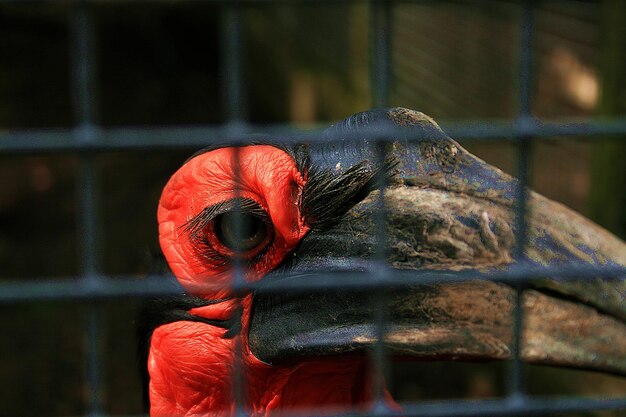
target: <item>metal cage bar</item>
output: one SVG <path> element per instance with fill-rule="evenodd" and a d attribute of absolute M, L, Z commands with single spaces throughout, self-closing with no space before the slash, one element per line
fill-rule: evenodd
<path fill-rule="evenodd" d="M 74 103 L 78 140 L 87 144 L 93 139 L 92 133 L 96 117 L 95 100 L 94 25 L 92 13 L 87 5 L 80 3 L 70 10 L 72 38 L 71 56 L 73 65 L 72 84 L 74 91 Z M 80 160 L 79 181 L 79 237 L 81 279 L 88 285 L 96 283 L 100 278 L 98 274 L 99 266 L 98 227 L 98 214 L 96 201 L 98 192 L 97 177 L 93 155 L 83 155 Z M 99 305 L 90 305 L 84 322 L 87 338 L 87 355 L 86 378 L 89 391 L 87 409 L 90 416 L 100 416 L 103 410 L 101 398 L 102 388 L 102 316 Z"/>
<path fill-rule="evenodd" d="M 532 51 L 533 41 L 533 17 L 534 11 L 532 1 L 526 0 L 523 6 L 520 28 L 520 35 L 519 84 L 519 111 L 518 120 L 532 119 L 531 106 Z M 516 192 L 515 213 L 515 220 L 517 228 L 516 244 L 514 250 L 516 259 L 523 259 L 527 237 L 527 228 L 526 217 L 529 213 L 527 188 L 529 181 L 529 162 L 533 136 L 528 135 L 517 138 L 518 163 L 517 172 L 518 183 Z M 523 318 L 523 297 L 524 283 L 518 283 L 515 287 L 514 318 L 513 322 L 514 326 L 512 350 L 513 356 L 508 381 L 509 398 L 513 401 L 523 401 L 524 391 L 524 377 L 522 368 L 521 357 Z"/>
<path fill-rule="evenodd" d="M 258 131 L 276 135 L 284 143 L 330 140 L 319 132 L 305 132 L 286 125 L 255 126 L 246 122 L 247 111 L 244 90 L 242 9 L 249 3 L 282 3 L 286 0 L 229 1 L 211 0 L 222 5 L 223 98 L 227 122 L 220 126 L 124 128 L 103 129 L 97 125 L 95 104 L 94 23 L 89 4 L 98 0 L 72 1 L 72 72 L 76 126 L 72 129 L 17 130 L 0 133 L 0 153 L 42 153 L 81 151 L 81 167 L 79 175 L 80 239 L 80 276 L 66 281 L 43 278 L 34 282 L 0 282 L 0 303 L 25 303 L 40 300 L 103 300 L 113 298 L 179 294 L 179 287 L 162 277 L 135 278 L 106 276 L 100 272 L 99 265 L 97 197 L 99 191 L 93 157 L 94 153 L 116 150 L 191 148 L 206 145 L 206 138 L 218 136 L 223 142 L 238 144 L 246 131 Z M 330 273 L 304 283 L 285 282 L 263 287 L 264 291 L 317 291 L 328 288 L 345 289 L 383 289 L 387 286 L 466 281 L 479 278 L 517 286 L 514 328 L 514 358 L 508 373 L 508 395 L 503 399 L 472 401 L 444 401 L 403 404 L 405 416 L 495 416 L 542 415 L 573 411 L 626 410 L 626 399 L 533 398 L 524 394 L 520 353 L 522 318 L 521 296 L 524 285 L 530 279 L 546 276 L 564 280 L 572 280 L 596 276 L 619 277 L 626 275 L 626 267 L 594 267 L 584 264 L 538 267 L 522 261 L 501 272 L 491 273 L 463 272 L 393 271 L 388 269 L 382 252 L 371 264 L 370 271 L 365 273 Z M 518 231 L 517 254 L 523 253 L 526 236 L 528 161 L 532 138 L 556 136 L 626 135 L 626 116 L 580 123 L 560 122 L 545 123 L 531 117 L 533 16 L 537 2 L 526 0 L 522 3 L 522 18 L 520 24 L 519 87 L 519 114 L 515 122 L 477 122 L 442 126 L 454 137 L 460 139 L 499 139 L 505 137 L 516 139 L 519 145 L 518 171 L 519 185 L 515 210 Z M 396 0 L 367 0 L 371 7 L 371 52 L 372 100 L 375 106 L 387 105 L 391 79 L 391 12 Z M 100 394 L 102 390 L 101 321 L 97 305 L 91 305 L 86 323 L 88 337 L 87 362 L 87 381 L 90 392 L 88 414 L 92 416 L 104 415 Z M 380 417 L 398 415 L 383 404 L 381 383 L 388 366 L 383 344 L 385 315 L 381 312 L 377 327 L 378 342 L 373 355 L 377 377 L 377 404 L 367 414 Z M 383 160 L 386 137 L 393 136 L 394 129 L 378 129 L 370 134 Z M 233 287 L 237 292 L 258 289 L 258 284 L 245 282 L 240 274 Z M 237 392 L 245 381 L 238 366 L 233 377 Z M 237 415 L 245 415 L 242 396 L 241 392 L 237 396 Z M 19 0 L 0 0 L 0 3 L 19 3 Z M 380 213 L 385 213 L 381 192 Z M 365 274 L 375 279 L 363 280 Z M 118 0 L 125 4 L 134 0 Z M 382 215 L 377 222 L 384 224 Z"/>
<path fill-rule="evenodd" d="M 200 126 L 136 127 L 106 128 L 91 126 L 88 132 L 89 142 L 85 142 L 80 138 L 85 136 L 85 132 L 78 127 L 73 129 L 42 129 L 8 130 L 0 132 L 0 153 L 49 153 L 70 152 L 93 153 L 116 151 L 136 151 L 148 149 L 160 150 L 167 149 L 195 149 L 206 146 L 207 137 L 219 137 L 221 143 L 228 144 L 241 142 L 241 132 L 255 132 L 280 137 L 281 143 L 290 144 L 300 143 L 304 140 L 315 142 L 328 140 L 320 130 L 304 131 L 285 124 L 259 125 L 242 122 L 235 124 Z M 554 121 L 546 122 L 535 119 L 519 119 L 513 122 L 508 121 L 470 122 L 441 124 L 442 128 L 452 137 L 458 140 L 487 140 L 500 141 L 504 138 L 517 139 L 530 136 L 550 140 L 553 136 L 570 137 L 619 136 L 612 140 L 626 140 L 626 117 L 615 117 L 607 119 L 593 119 L 589 121 Z M 369 138 L 374 139 L 382 133 L 391 136 L 398 130 L 387 126 L 370 135 L 366 132 L 352 138 Z"/>
<path fill-rule="evenodd" d="M 392 3 L 376 0 L 371 0 L 370 5 L 370 70 L 372 103 L 374 107 L 387 107 L 389 99 L 389 87 L 391 75 L 390 69 L 391 55 L 391 11 Z M 378 291 L 373 302 L 375 306 L 375 331 L 376 343 L 370 353 L 369 358 L 374 374 L 374 401 L 370 410 L 373 414 L 390 412 L 389 407 L 385 398 L 385 381 L 389 376 L 389 362 L 388 353 L 384 343 L 386 336 L 387 308 L 384 291 Z M 380 282 L 383 289 L 390 276 L 388 268 L 385 264 L 387 245 L 385 239 L 385 224 L 388 216 L 384 199 L 386 183 L 384 174 L 379 172 L 377 180 L 378 196 L 376 202 L 375 231 L 376 252 L 374 258 L 379 267 L 367 278 Z M 376 162 L 382 166 L 386 157 L 386 144 L 383 138 L 377 138 L 371 143 L 376 157 Z"/>
<path fill-rule="evenodd" d="M 390 270 L 388 278 L 384 282 L 362 279 L 383 266 L 371 261 L 367 272 L 328 272 L 314 281 L 293 283 L 288 281 L 263 285 L 252 282 L 243 283 L 235 289 L 239 291 L 261 290 L 272 292 L 285 291 L 319 291 L 326 288 L 341 289 L 380 289 L 388 285 L 392 286 L 430 284 L 438 283 L 445 279 L 446 282 L 463 282 L 477 279 L 503 283 L 512 285 L 549 276 L 553 279 L 563 281 L 572 281 L 600 275 L 608 279 L 623 277 L 626 272 L 626 267 L 610 266 L 597 267 L 582 263 L 572 263 L 565 265 L 540 267 L 526 262 L 520 262 L 504 270 L 486 273 L 471 271 L 447 272 Z M 98 280 L 92 283 L 81 280 L 63 280 L 47 278 L 31 282 L 0 282 L 0 303 L 21 303 L 38 300 L 58 300 L 105 299 L 131 297 L 177 295 L 181 293 L 180 287 L 173 282 L 174 276 L 150 276 L 140 279 L 134 276 L 102 276 Z M 222 288 L 206 285 L 206 289 Z"/>
<path fill-rule="evenodd" d="M 220 42 L 221 42 L 222 60 L 221 76 L 223 83 L 223 105 L 225 109 L 227 124 L 231 129 L 233 134 L 244 133 L 242 129 L 247 112 L 244 91 L 243 58 L 242 11 L 239 2 L 231 2 L 221 5 L 222 26 Z M 244 350 L 240 338 L 236 338 L 234 349 L 234 361 L 231 376 L 235 406 L 234 416 L 243 417 L 248 416 L 245 407 L 247 389 L 243 363 Z M 231 285 L 231 290 L 240 301 L 241 288 L 245 283 L 243 264 L 238 251 L 234 263 L 234 275 Z M 241 206 L 239 199 L 241 189 L 235 188 L 235 210 L 238 214 L 235 219 L 235 236 L 241 236 L 242 228 Z M 233 156 L 233 164 L 235 168 L 235 184 L 239 184 L 240 167 L 239 148 L 235 148 Z"/>

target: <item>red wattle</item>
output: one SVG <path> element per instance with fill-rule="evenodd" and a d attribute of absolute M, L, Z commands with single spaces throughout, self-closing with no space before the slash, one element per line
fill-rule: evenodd
<path fill-rule="evenodd" d="M 148 366 L 150 374 L 150 415 L 154 417 L 191 416 L 207 415 L 228 417 L 233 415 L 235 401 L 232 386 L 233 368 L 237 338 L 241 341 L 242 351 L 240 359 L 245 380 L 244 408 L 254 416 L 269 416 L 291 415 L 310 410 L 319 415 L 366 410 L 372 403 L 371 381 L 366 356 L 324 358 L 302 362 L 291 366 L 271 366 L 258 360 L 247 348 L 248 321 L 251 300 L 249 295 L 242 302 L 244 320 L 242 334 L 233 338 L 223 338 L 225 330 L 199 322 L 175 322 L 157 328 L 152 337 Z M 205 318 L 214 319 L 223 313 L 214 308 L 220 304 L 212 305 L 213 310 L 203 309 L 193 309 Z M 223 307 L 231 312 L 236 303 L 228 301 Z"/>

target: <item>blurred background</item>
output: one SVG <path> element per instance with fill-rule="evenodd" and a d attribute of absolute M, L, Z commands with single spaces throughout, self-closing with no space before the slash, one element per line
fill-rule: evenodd
<path fill-rule="evenodd" d="M 217 1 L 88 1 L 93 18 L 94 120 L 101 128 L 216 125 L 227 121 L 224 86 L 229 76 L 222 71 L 230 53 L 222 47 L 225 34 L 223 4 Z M 249 122 L 260 125 L 282 123 L 301 128 L 319 127 L 374 106 L 372 6 L 368 1 L 281 1 L 242 2 L 242 113 Z M 465 122 L 489 123 L 515 120 L 519 110 L 520 3 L 512 1 L 395 1 L 390 8 L 390 47 L 388 104 L 424 111 L 444 126 Z M 626 1 L 544 1 L 536 3 L 533 35 L 532 114 L 544 121 L 576 121 L 626 115 Z M 71 278 L 80 274 L 79 181 L 80 162 L 79 153 L 4 153 L 0 153 L 0 281 Z M 83 325 L 87 302 L 39 302 L 0 305 L 0 416 L 63 416 L 84 414 L 88 396 L 85 380 L 87 339 Z M 72 91 L 72 15 L 77 1 L 0 1 L 0 144 L 5 134 L 17 131 L 71 129 L 78 123 Z M 167 179 L 196 148 L 95 153 L 91 158 L 96 167 L 99 265 L 105 275 L 145 276 L 158 249 L 155 213 L 160 192 Z M 535 190 L 584 214 L 624 239 L 626 235 L 626 137 L 594 137 L 538 138 L 531 149 L 531 185 Z M 103 411 L 116 415 L 142 413 L 141 386 L 135 355 L 134 322 L 139 299 L 101 302 L 102 330 Z M 404 399 L 467 398 L 493 397 L 503 394 L 504 365 L 439 363 L 394 367 L 390 384 L 395 396 Z M 626 396 L 626 381 L 622 378 L 575 371 L 527 367 L 529 393 L 548 394 L 576 393 L 605 396 Z M 462 142 L 471 152 L 508 172 L 516 174 L 516 144 L 508 139 Z M 618 415 L 592 412 L 574 415 Z"/>

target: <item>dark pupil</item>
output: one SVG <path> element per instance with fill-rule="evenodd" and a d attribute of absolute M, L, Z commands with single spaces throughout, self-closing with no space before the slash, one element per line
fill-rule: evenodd
<path fill-rule="evenodd" d="M 267 231 L 265 223 L 259 218 L 250 214 L 242 213 L 229 212 L 215 217 L 215 230 L 217 237 L 224 246 L 236 251 L 247 251 L 255 248 L 264 241 Z M 240 223 L 239 235 L 237 234 L 236 223 L 238 216 Z"/>

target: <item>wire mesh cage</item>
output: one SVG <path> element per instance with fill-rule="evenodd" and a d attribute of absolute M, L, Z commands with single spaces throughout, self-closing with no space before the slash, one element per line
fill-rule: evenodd
<path fill-rule="evenodd" d="M 550 167 L 559 161 L 561 149 L 537 160 L 533 151 L 556 138 L 586 153 L 591 139 L 610 137 L 609 154 L 621 156 L 612 146 L 626 138 L 626 116 L 620 114 L 573 123 L 559 116 L 587 116 L 596 105 L 599 86 L 591 70 L 569 49 L 557 46 L 561 27 L 568 44 L 592 44 L 575 29 L 598 27 L 599 4 L 582 2 L 571 9 L 568 2 L 420 2 L 387 0 L 357 1 L 211 1 L 151 2 L 45 1 L 28 2 L 0 1 L 1 44 L 15 67 L 6 66 L 7 85 L 20 85 L 14 73 L 23 71 L 35 90 L 46 92 L 39 101 L 25 97 L 24 109 L 7 118 L 0 139 L 5 175 L 28 174 L 31 189 L 50 190 L 51 169 L 59 182 L 73 184 L 42 199 L 30 199 L 31 209 L 19 207 L 31 228 L 70 234 L 65 240 L 48 239 L 35 232 L 24 233 L 25 243 L 11 237 L 10 216 L 5 216 L 6 237 L 0 251 L 10 253 L 5 245 L 22 244 L 13 255 L 2 255 L 6 268 L 0 287 L 3 321 L 25 346 L 34 344 L 29 326 L 55 327 L 53 342 L 64 341 L 59 348 L 83 355 L 82 359 L 64 358 L 54 365 L 41 364 L 19 345 L 5 353 L 19 357 L 2 378 L 5 385 L 25 362 L 37 368 L 35 375 L 51 374 L 50 379 L 31 381 L 23 377 L 1 398 L 31 398 L 33 385 L 42 384 L 49 405 L 57 394 L 66 398 L 55 410 L 28 409 L 28 403 L 0 407 L 0 415 L 76 415 L 120 415 L 140 406 L 117 405 L 110 399 L 123 390 L 139 390 L 104 356 L 124 355 L 117 350 L 134 350 L 134 339 L 111 348 L 115 320 L 134 321 L 123 302 L 182 293 L 174 280 L 152 273 L 140 274 L 117 256 L 138 243 L 130 235 L 148 236 L 155 222 L 138 222 L 138 216 L 150 216 L 161 185 L 139 171 L 152 170 L 162 180 L 193 150 L 217 143 L 235 145 L 256 141 L 260 132 L 281 145 L 352 143 L 366 139 L 377 162 L 383 165 L 392 140 L 402 135 L 410 143 L 420 141 L 420 132 L 375 124 L 354 134 L 318 130 L 318 121 L 335 120 L 337 113 L 407 104 L 451 116 L 443 128 L 449 136 L 481 151 L 481 143 L 506 143 L 511 172 L 519 179 L 514 191 L 515 264 L 501 271 L 397 271 L 388 266 L 385 239 L 385 175 L 376 176 L 376 249 L 365 273 L 326 273 L 304 283 L 280 282 L 270 288 L 246 281 L 237 266 L 231 290 L 240 294 L 252 291 L 374 291 L 380 295 L 369 300 L 378 307 L 368 359 L 373 369 L 374 401 L 359 414 L 421 416 L 545 415 L 584 412 L 626 410 L 626 397 L 586 398 L 575 395 L 541 398 L 528 390 L 522 360 L 523 292 L 529 282 L 548 276 L 564 282 L 596 278 L 619 279 L 626 276 L 624 265 L 577 263 L 535 265 L 523 253 L 528 242 L 529 186 L 532 181 L 531 161 L 548 172 L 539 178 L 550 178 Z M 477 400 L 402 401 L 402 412 L 390 406 L 384 386 L 390 379 L 391 356 L 384 343 L 388 331 L 384 294 L 390 287 L 472 281 L 478 278 L 514 287 L 513 339 L 500 397 Z M 234 365 L 235 413 L 246 416 L 243 370 Z M 76 198 L 76 203 L 61 217 L 46 219 L 46 208 Z M 25 70 L 18 65 L 30 51 L 41 53 L 46 65 Z M 72 394 L 58 394 L 55 379 L 64 372 L 72 374 Z M 533 96 L 539 88 L 544 95 L 571 95 L 538 103 Z M 29 90 L 0 85 L 10 99 Z M 282 102 L 289 103 L 287 121 L 274 116 Z M 575 111 L 547 105 L 559 101 L 578 106 Z M 46 223 L 60 221 L 71 224 L 64 229 L 47 228 Z M 47 37 L 50 56 L 46 58 L 38 43 Z M 130 205 L 144 211 L 132 217 L 124 214 Z M 144 68 L 131 65 L 137 54 L 143 54 Z M 580 89 L 567 90 L 574 72 Z M 140 71 L 152 66 L 158 68 L 158 77 Z M 504 52 L 483 66 L 479 60 Z M 117 221 L 124 225 L 121 231 L 109 226 Z M 70 58 L 56 65 L 60 53 Z M 549 84 L 563 79 L 563 89 Z M 313 409 L 305 412 L 312 415 L 328 411 Z M 1 200 L 8 206 L 15 193 Z M 539 59 L 549 62 L 537 70 Z M 144 108 L 131 117 L 133 108 Z"/>

